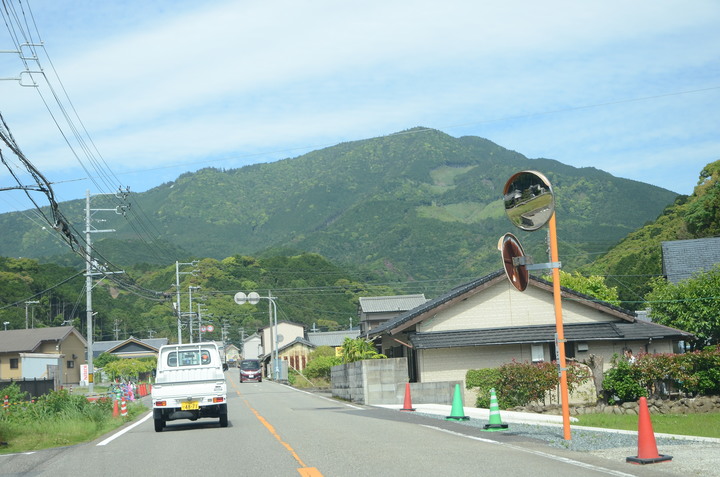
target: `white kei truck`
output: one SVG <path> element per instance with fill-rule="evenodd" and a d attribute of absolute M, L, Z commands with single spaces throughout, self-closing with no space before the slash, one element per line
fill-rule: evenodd
<path fill-rule="evenodd" d="M 199 342 L 201 343 L 166 345 L 159 349 L 155 383 L 152 389 L 153 414 L 155 431 L 160 432 L 165 428 L 167 421 L 180 419 L 219 418 L 220 427 L 228 427 L 227 402 L 227 389 L 222 362 L 217 344 L 213 342 Z"/>

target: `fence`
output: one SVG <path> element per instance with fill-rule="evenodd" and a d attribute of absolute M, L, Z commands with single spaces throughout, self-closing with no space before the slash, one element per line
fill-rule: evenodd
<path fill-rule="evenodd" d="M 0 380 L 0 397 L 4 395 L 3 390 L 14 383 L 19 385 L 21 392 L 27 392 L 29 396 L 34 397 L 46 394 L 55 389 L 55 383 L 54 379 L 42 379 L 32 378 L 34 379 L 6 380 Z"/>

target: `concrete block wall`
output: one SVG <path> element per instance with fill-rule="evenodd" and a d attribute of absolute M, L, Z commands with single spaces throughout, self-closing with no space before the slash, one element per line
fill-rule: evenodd
<path fill-rule="evenodd" d="M 331 371 L 332 395 L 345 400 L 362 404 L 372 405 L 391 404 L 404 404 L 405 388 L 408 381 L 406 358 L 383 359 L 366 360 L 333 367 Z M 427 383 L 411 383 L 411 398 L 414 404 L 452 404 L 455 384 L 463 385 L 461 381 L 444 381 Z"/>

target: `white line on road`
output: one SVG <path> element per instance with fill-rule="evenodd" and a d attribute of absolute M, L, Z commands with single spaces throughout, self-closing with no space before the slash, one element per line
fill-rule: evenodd
<path fill-rule="evenodd" d="M 425 427 L 447 433 L 487 443 L 499 445 L 523 452 L 532 454 L 558 461 L 568 464 L 619 477 L 635 477 L 634 474 L 630 474 L 585 463 L 571 459 L 539 451 L 528 449 L 510 444 L 503 443 L 498 441 L 477 437 L 456 432 L 443 429 L 434 426 L 422 425 Z"/>
<path fill-rule="evenodd" d="M 119 437 L 129 431 L 148 420 L 152 415 L 152 411 L 139 421 L 125 428 L 109 437 L 96 445 L 98 446 L 102 446 L 106 445 L 112 441 L 116 438 Z"/>
<path fill-rule="evenodd" d="M 350 408 L 358 410 L 364 410 L 364 408 L 360 407 L 347 403 L 332 399 L 310 392 L 290 386 L 286 386 L 291 389 L 300 392 L 320 398 L 338 404 L 343 405 Z"/>

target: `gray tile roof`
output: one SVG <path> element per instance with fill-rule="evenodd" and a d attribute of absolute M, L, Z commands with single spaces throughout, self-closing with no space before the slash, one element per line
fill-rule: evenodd
<path fill-rule="evenodd" d="M 423 294 L 417 294 L 415 295 L 387 296 L 365 297 L 359 297 L 359 303 L 361 311 L 365 313 L 376 313 L 389 312 L 406 311 L 414 308 L 419 305 L 428 301 Z"/>
<path fill-rule="evenodd" d="M 419 316 L 475 290 L 480 287 L 487 285 L 488 286 L 506 279 L 505 273 L 502 269 L 488 275 L 459 286 L 444 294 L 426 302 L 406 312 L 401 314 L 377 327 L 370 330 L 369 335 L 375 336 L 396 328 L 401 327 Z M 580 299 L 611 312 L 615 315 L 623 318 L 628 321 L 634 321 L 636 313 L 604 302 L 598 301 L 594 298 L 561 286 L 563 295 Z M 552 287 L 552 283 L 530 275 L 530 284 Z"/>
<path fill-rule="evenodd" d="M 99 341 L 93 343 L 93 357 L 97 357 L 104 352 L 111 350 L 124 343 L 130 343 L 133 341 L 137 341 L 153 348 L 158 349 L 169 342 L 168 338 L 139 339 L 132 337 L 125 340 L 107 341 Z"/>
<path fill-rule="evenodd" d="M 425 349 L 535 343 L 555 342 L 556 325 L 540 325 L 536 326 L 484 329 L 459 330 L 435 332 L 413 333 L 409 334 L 409 340 L 416 349 Z M 672 339 L 682 340 L 692 338 L 692 334 L 657 324 L 643 321 L 634 322 L 612 322 L 580 323 L 564 325 L 563 329 L 566 340 L 573 341 L 621 340 Z"/>
<path fill-rule="evenodd" d="M 84 337 L 73 326 L 64 326 L 60 327 L 54 327 L 0 331 L 0 352 L 34 352 L 44 341 L 61 341 L 67 338 L 71 333 L 75 333 L 84 344 L 85 342 Z"/>
<path fill-rule="evenodd" d="M 293 346 L 296 344 L 301 344 L 308 347 L 309 348 L 313 349 L 317 346 L 306 339 L 299 337 L 296 338 L 291 342 L 287 344 L 282 346 L 279 348 L 278 352 L 280 352 Z"/>
<path fill-rule="evenodd" d="M 663 273 L 671 283 L 676 283 L 693 277 L 696 273 L 708 270 L 720 262 L 720 238 L 716 237 L 708 238 L 687 240 L 665 241 L 661 243 L 663 258 Z"/>
<path fill-rule="evenodd" d="M 307 333 L 308 340 L 316 346 L 329 346 L 334 347 L 341 346 L 346 338 L 354 339 L 360 336 L 360 329 L 356 330 L 346 330 L 327 332 L 311 332 Z"/>

